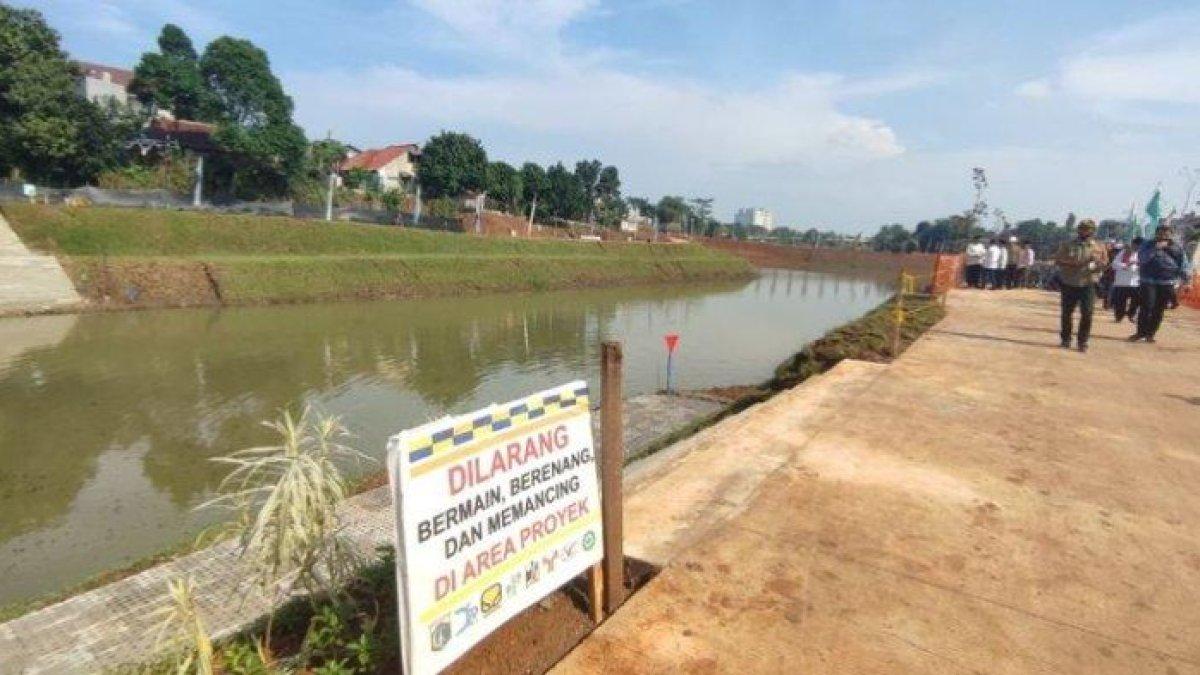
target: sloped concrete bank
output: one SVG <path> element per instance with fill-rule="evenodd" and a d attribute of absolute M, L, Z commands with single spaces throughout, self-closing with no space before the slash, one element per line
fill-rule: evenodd
<path fill-rule="evenodd" d="M 70 279 L 53 256 L 33 253 L 23 243 L 0 213 L 0 315 L 50 312 L 72 310 L 82 302 Z"/>

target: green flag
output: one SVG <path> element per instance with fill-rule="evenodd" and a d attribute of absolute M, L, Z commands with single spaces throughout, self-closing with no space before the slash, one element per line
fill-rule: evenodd
<path fill-rule="evenodd" d="M 1145 210 L 1151 229 L 1151 233 L 1158 226 L 1161 220 L 1161 193 L 1159 189 L 1156 189 L 1151 199 L 1147 204 Z M 1143 230 L 1143 236 L 1146 236 L 1146 232 Z"/>

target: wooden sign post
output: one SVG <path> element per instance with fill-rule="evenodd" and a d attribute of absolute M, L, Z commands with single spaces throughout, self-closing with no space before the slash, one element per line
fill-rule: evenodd
<path fill-rule="evenodd" d="M 604 617 L 613 613 L 624 601 L 626 592 L 624 574 L 622 472 L 624 461 L 622 405 L 623 375 L 623 354 L 620 342 L 604 342 L 601 351 L 601 392 L 602 398 L 599 466 L 602 509 L 602 522 L 604 553 L 603 561 L 589 571 L 589 598 L 593 620 L 599 623 Z"/>

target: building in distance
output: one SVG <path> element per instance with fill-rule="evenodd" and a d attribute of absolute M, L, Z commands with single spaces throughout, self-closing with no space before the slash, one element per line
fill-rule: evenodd
<path fill-rule="evenodd" d="M 383 148 L 362 150 L 348 155 L 339 168 L 343 178 L 352 170 L 359 169 L 374 175 L 381 190 L 403 189 L 416 178 L 416 167 L 420 152 L 419 146 L 412 143 L 391 145 Z"/>
<path fill-rule="evenodd" d="M 103 107 L 113 106 L 124 107 L 137 103 L 136 99 L 129 94 L 128 89 L 134 77 L 133 71 L 121 68 L 88 62 L 76 61 L 79 75 L 76 80 L 78 95 Z"/>
<path fill-rule="evenodd" d="M 735 217 L 735 223 L 747 228 L 756 227 L 762 228 L 768 232 L 775 228 L 775 225 L 773 213 L 768 209 L 755 207 L 747 207 L 739 210 Z"/>

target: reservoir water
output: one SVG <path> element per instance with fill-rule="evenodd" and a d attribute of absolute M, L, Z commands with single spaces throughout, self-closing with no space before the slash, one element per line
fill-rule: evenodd
<path fill-rule="evenodd" d="M 210 495 L 226 470 L 209 458 L 275 440 L 259 422 L 275 418 L 281 408 L 309 406 L 341 416 L 359 450 L 381 458 L 387 435 L 446 413 L 462 412 L 577 378 L 597 384 L 599 342 L 621 339 L 626 353 L 626 396 L 664 387 L 664 333 L 680 333 L 676 385 L 683 389 L 762 382 L 777 364 L 807 342 L 877 306 L 891 290 L 878 280 L 768 269 L 756 280 L 732 284 L 644 287 L 396 302 L 348 303 L 252 308 L 147 311 L 0 319 L 0 605 L 43 595 L 194 538 L 213 516 L 193 509 Z"/>

